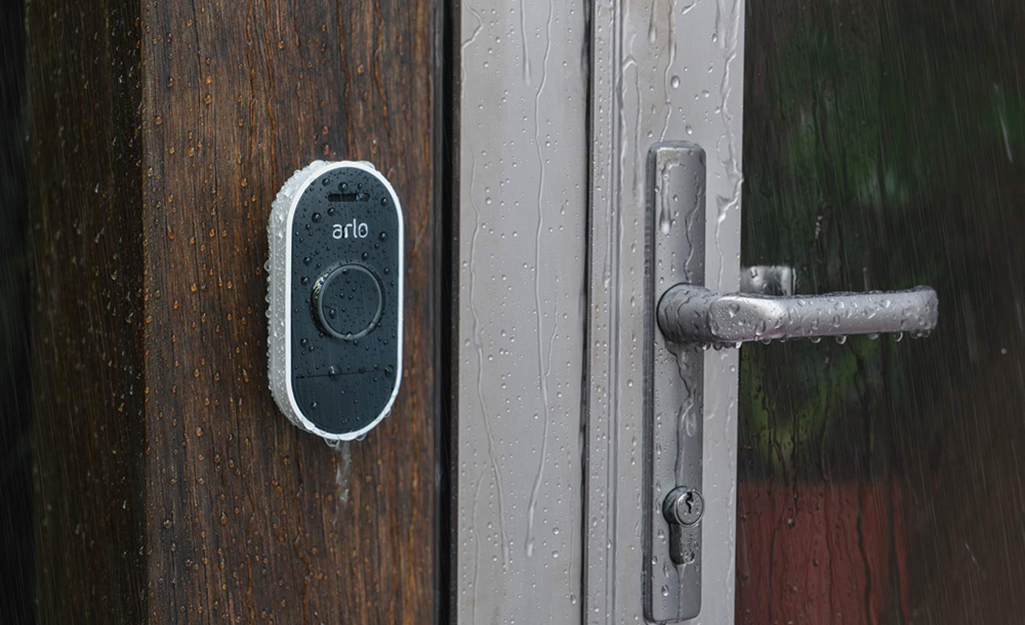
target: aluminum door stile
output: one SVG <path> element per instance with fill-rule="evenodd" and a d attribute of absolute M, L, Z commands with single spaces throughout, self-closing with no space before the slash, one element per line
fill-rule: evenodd
<path fill-rule="evenodd" d="M 451 612 L 458 624 L 505 623 L 574 625 L 583 622 L 583 442 L 587 268 L 588 154 L 588 2 L 546 0 L 463 0 L 459 9 L 458 210 L 458 286 L 453 467 L 455 485 Z"/>
<path fill-rule="evenodd" d="M 705 285 L 735 291 L 739 285 L 744 6 L 742 0 L 596 0 L 592 8 L 591 45 L 592 78 L 589 242 L 588 365 L 584 614 L 588 624 L 645 623 L 643 594 L 645 505 L 645 466 L 652 450 L 646 449 L 645 394 L 651 383 L 645 361 L 658 295 L 645 280 L 649 251 L 645 247 L 649 177 L 646 168 L 649 149 L 661 141 L 687 141 L 700 145 L 707 153 Z M 701 613 L 689 623 L 731 624 L 734 616 L 738 350 L 705 352 L 703 485 L 705 512 L 702 520 Z"/>

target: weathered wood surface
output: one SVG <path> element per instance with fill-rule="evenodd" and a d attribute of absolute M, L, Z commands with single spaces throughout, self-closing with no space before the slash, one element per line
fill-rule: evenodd
<path fill-rule="evenodd" d="M 434 1 L 160 1 L 137 4 L 44 0 L 28 5 L 29 76 L 32 101 L 33 235 L 35 250 L 33 353 L 39 606 L 42 622 L 430 623 L 437 611 L 436 424 L 439 407 L 439 217 L 434 200 Z M 335 449 L 293 427 L 275 410 L 266 382 L 266 223 L 271 201 L 291 172 L 317 159 L 370 159 L 392 181 L 403 202 L 407 235 L 405 373 L 393 415 L 362 441 Z"/>

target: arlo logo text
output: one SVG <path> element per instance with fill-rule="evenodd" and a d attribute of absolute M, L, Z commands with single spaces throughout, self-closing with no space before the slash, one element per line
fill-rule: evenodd
<path fill-rule="evenodd" d="M 368 226 L 365 222 L 361 223 L 353 219 L 351 223 L 341 224 L 334 224 L 332 235 L 334 239 L 363 238 L 367 238 L 369 230 Z"/>

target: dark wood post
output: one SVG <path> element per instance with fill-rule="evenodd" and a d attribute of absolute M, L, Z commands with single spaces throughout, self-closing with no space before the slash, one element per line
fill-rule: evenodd
<path fill-rule="evenodd" d="M 38 599 L 43 623 L 430 623 L 437 611 L 436 427 L 440 403 L 440 208 L 435 200 L 435 0 L 251 0 L 145 0 L 135 2 L 40 0 L 27 5 L 34 254 L 32 351 Z M 276 410 L 266 385 L 266 223 L 271 202 L 284 179 L 316 158 L 372 160 L 394 184 L 404 203 L 407 234 L 405 375 L 395 412 L 364 440 L 334 449 L 289 424 Z"/>

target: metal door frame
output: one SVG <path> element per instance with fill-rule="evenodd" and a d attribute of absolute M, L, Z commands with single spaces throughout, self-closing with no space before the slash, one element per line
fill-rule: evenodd
<path fill-rule="evenodd" d="M 580 4 L 523 0 L 513 3 L 465 0 L 461 5 L 457 254 L 458 306 L 452 471 L 455 494 L 452 579 L 454 620 L 459 623 L 579 623 L 582 588 L 583 375 L 585 364 L 588 153 L 587 17 Z"/>
<path fill-rule="evenodd" d="M 707 154 L 705 284 L 731 292 L 739 287 L 744 5 L 741 0 L 625 1 L 608 0 L 595 4 L 593 56 L 590 327 L 588 437 L 586 580 L 586 623 L 614 623 L 638 620 L 643 612 L 643 510 L 645 451 L 644 418 L 644 351 L 645 321 L 653 318 L 654 310 L 638 310 L 637 302 L 652 301 L 641 278 L 648 260 L 644 232 L 648 178 L 645 169 L 648 151 L 655 142 L 682 139 L 702 146 Z M 701 613 L 692 623 L 732 623 L 734 611 L 738 352 L 728 350 L 705 353 L 704 484 L 705 513 L 703 519 Z"/>
<path fill-rule="evenodd" d="M 707 153 L 706 285 L 731 292 L 739 287 L 744 5 L 740 0 L 610 0 L 568 3 L 478 1 L 461 4 L 457 260 L 459 288 L 455 386 L 452 611 L 456 622 L 591 623 L 644 622 L 642 590 L 644 459 L 644 323 L 653 315 L 644 288 L 645 263 L 646 157 L 651 145 L 662 140 L 687 140 L 701 145 Z M 706 354 L 702 612 L 692 623 L 732 623 L 734 610 L 737 389 L 738 353 L 731 350 Z"/>

